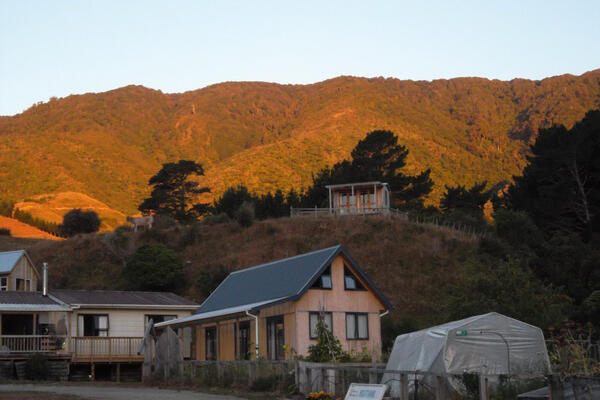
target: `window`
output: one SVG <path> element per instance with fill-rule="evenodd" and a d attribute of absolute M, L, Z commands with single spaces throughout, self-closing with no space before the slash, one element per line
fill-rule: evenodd
<path fill-rule="evenodd" d="M 315 289 L 332 289 L 331 267 L 332 266 L 328 266 L 326 269 L 317 280 L 313 283 L 312 288 Z"/>
<path fill-rule="evenodd" d="M 269 360 L 283 360 L 285 357 L 284 348 L 283 350 L 284 342 L 284 323 L 283 316 L 277 316 L 273 317 L 267 318 L 267 355 Z"/>
<path fill-rule="evenodd" d="M 318 319 L 322 319 L 325 324 L 330 331 L 333 332 L 332 313 L 330 312 L 309 312 L 309 317 L 310 339 L 318 339 L 317 327 Z"/>
<path fill-rule="evenodd" d="M 80 336 L 100 336 L 104 337 L 108 336 L 109 327 L 108 324 L 108 315 L 90 314 L 80 314 L 78 317 L 78 331 Z"/>
<path fill-rule="evenodd" d="M 346 313 L 346 338 L 350 340 L 364 340 L 368 339 L 368 314 L 360 313 Z"/>
<path fill-rule="evenodd" d="M 364 192 L 362 192 L 360 196 L 361 198 L 361 203 L 363 206 L 367 204 L 369 201 L 368 193 Z"/>
<path fill-rule="evenodd" d="M 24 291 L 25 289 L 25 280 L 23 279 L 17 278 L 16 281 L 16 291 Z"/>
<path fill-rule="evenodd" d="M 216 327 L 212 326 L 214 327 L 209 327 L 205 328 L 205 360 L 217 360 L 217 332 Z"/>
<path fill-rule="evenodd" d="M 0 279 L 0 291 L 7 291 L 8 289 L 8 278 L 4 277 L 3 277 L 1 278 Z"/>
<path fill-rule="evenodd" d="M 25 291 L 29 291 L 33 290 L 31 288 L 31 281 L 32 280 L 29 279 L 25 280 Z"/>
<path fill-rule="evenodd" d="M 375 197 L 375 193 L 373 192 L 371 193 L 370 194 L 370 202 L 373 204 L 377 203 L 376 202 Z"/>
<path fill-rule="evenodd" d="M 238 358 L 244 360 L 249 360 L 251 352 L 250 345 L 250 325 L 249 321 L 243 321 L 239 323 L 239 353 Z"/>
<path fill-rule="evenodd" d="M 151 318 L 153 322 L 155 324 L 171 320 L 178 318 L 177 317 L 176 315 L 146 315 L 145 318 L 145 326 L 147 326 Z"/>
<path fill-rule="evenodd" d="M 362 284 L 354 275 L 346 265 L 344 267 L 344 286 L 345 290 L 357 290 L 362 291 L 366 290 Z"/>
<path fill-rule="evenodd" d="M 342 206 L 346 206 L 347 204 L 347 194 L 345 193 L 341 193 L 340 196 L 340 205 Z"/>

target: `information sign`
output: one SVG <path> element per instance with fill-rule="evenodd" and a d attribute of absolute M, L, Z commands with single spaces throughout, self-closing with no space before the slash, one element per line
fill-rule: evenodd
<path fill-rule="evenodd" d="M 387 385 L 383 384 L 366 384 L 352 383 L 349 388 L 344 400 L 382 400 L 385 393 L 387 389 Z"/>

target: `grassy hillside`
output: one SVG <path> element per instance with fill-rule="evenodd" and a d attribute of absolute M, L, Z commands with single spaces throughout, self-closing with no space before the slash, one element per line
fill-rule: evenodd
<path fill-rule="evenodd" d="M 97 235 L 85 235 L 58 242 L 20 240 L 0 237 L 0 250 L 27 248 L 35 263 L 49 262 L 50 287 L 61 288 L 88 288 L 127 289 L 127 285 L 121 276 L 122 267 L 139 245 L 146 243 L 161 242 L 176 250 L 184 262 L 185 274 L 185 285 L 180 292 L 199 302 L 205 299 L 201 291 L 209 277 L 261 263 L 341 243 L 373 279 L 395 307 L 394 318 L 410 318 L 424 325 L 444 320 L 441 304 L 445 288 L 463 278 L 457 271 L 466 257 L 477 249 L 477 241 L 457 232 L 441 231 L 432 227 L 393 219 L 349 217 L 345 218 L 316 220 L 311 218 L 267 220 L 244 229 L 234 222 L 211 225 L 199 223 L 190 228 L 175 226 L 142 233 L 109 233 Z"/>
<path fill-rule="evenodd" d="M 414 172 L 430 167 L 436 185 L 429 201 L 436 203 L 445 185 L 468 184 L 482 180 L 497 182 L 520 172 L 524 164 L 528 146 L 538 128 L 558 123 L 570 126 L 589 110 L 600 106 L 600 69 L 578 76 L 566 75 L 535 81 L 516 79 L 508 82 L 475 78 L 427 81 L 404 81 L 396 79 L 341 77 L 310 85 L 284 85 L 256 82 L 225 83 L 179 94 L 168 94 L 138 86 L 130 86 L 103 93 L 71 96 L 35 106 L 17 116 L 0 118 L 0 193 L 17 200 L 48 193 L 75 192 L 86 194 L 121 212 L 132 213 L 148 192 L 147 181 L 165 162 L 185 158 L 201 162 L 207 169 L 206 182 L 217 196 L 228 186 L 243 183 L 258 193 L 276 189 L 300 188 L 309 186 L 313 172 L 348 156 L 350 151 L 369 130 L 392 129 L 410 150 L 408 169 Z"/>
<path fill-rule="evenodd" d="M 0 215 L 0 228 L 9 229 L 12 237 L 18 238 L 39 239 L 60 240 L 61 238 L 52 235 L 15 219 L 6 217 Z"/>
<path fill-rule="evenodd" d="M 16 204 L 16 209 L 28 212 L 34 217 L 47 221 L 57 223 L 62 223 L 64 214 L 73 209 L 77 208 L 96 211 L 101 220 L 100 231 L 110 231 L 125 223 L 127 217 L 122 213 L 112 209 L 105 204 L 81 193 L 67 192 L 62 193 L 34 196 Z"/>

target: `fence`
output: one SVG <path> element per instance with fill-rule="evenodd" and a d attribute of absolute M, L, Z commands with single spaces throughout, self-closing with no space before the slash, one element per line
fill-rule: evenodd
<path fill-rule="evenodd" d="M 264 360 L 254 361 L 239 360 L 235 361 L 203 361 L 189 360 L 183 362 L 183 377 L 187 384 L 205 387 L 243 388 L 255 391 L 271 391 L 288 392 L 293 391 L 297 366 L 297 361 L 268 361 Z"/>

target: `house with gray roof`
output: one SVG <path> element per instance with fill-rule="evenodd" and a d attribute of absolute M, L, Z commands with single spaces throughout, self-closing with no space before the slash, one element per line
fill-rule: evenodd
<path fill-rule="evenodd" d="M 381 352 L 380 318 L 393 307 L 358 264 L 341 245 L 327 248 L 243 269 L 230 274 L 192 315 L 156 324 L 156 329 L 189 327 L 193 329 L 192 358 L 203 360 L 229 360 L 262 357 L 273 360 L 290 358 L 294 355 L 307 355 L 309 346 L 317 341 L 317 324 L 321 319 L 339 340 L 346 351 L 368 352 L 378 358 Z"/>
<path fill-rule="evenodd" d="M 172 293 L 132 291 L 52 289 L 48 287 L 47 267 L 44 263 L 41 276 L 25 250 L 0 252 L 0 287 L 0 359 L 26 358 L 33 353 L 44 353 L 51 357 L 71 360 L 78 363 L 112 363 L 142 361 L 137 352 L 150 321 L 161 322 L 189 316 L 198 308 L 198 304 Z M 182 329 L 180 333 L 184 341 L 184 356 L 190 356 L 191 329 Z"/>

